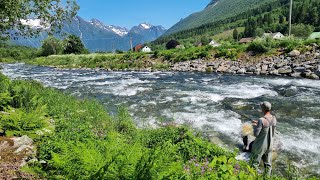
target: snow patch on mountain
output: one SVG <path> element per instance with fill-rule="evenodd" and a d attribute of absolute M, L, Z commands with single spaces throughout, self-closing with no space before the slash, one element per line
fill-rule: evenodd
<path fill-rule="evenodd" d="M 129 31 L 125 28 L 114 26 L 110 25 L 109 28 L 114 32 L 119 35 L 123 37 L 123 36 L 127 35 Z"/>
<path fill-rule="evenodd" d="M 149 29 L 154 26 L 151 25 L 146 23 L 143 23 L 139 25 L 141 26 L 145 29 Z"/>
<path fill-rule="evenodd" d="M 50 25 L 42 22 L 40 19 L 30 19 L 24 20 L 26 19 L 21 19 L 20 21 L 22 25 L 28 26 L 35 29 L 46 29 L 50 28 Z"/>
<path fill-rule="evenodd" d="M 103 29 L 109 31 L 111 31 L 122 37 L 128 34 L 128 30 L 126 28 L 110 25 L 106 25 L 100 21 L 96 19 L 93 19 L 88 22 L 98 28 Z"/>

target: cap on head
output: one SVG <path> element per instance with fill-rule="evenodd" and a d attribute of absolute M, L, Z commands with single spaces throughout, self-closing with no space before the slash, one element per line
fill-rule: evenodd
<path fill-rule="evenodd" d="M 260 105 L 262 109 L 262 110 L 267 111 L 271 111 L 271 108 L 272 106 L 270 102 L 265 101 L 260 104 Z"/>

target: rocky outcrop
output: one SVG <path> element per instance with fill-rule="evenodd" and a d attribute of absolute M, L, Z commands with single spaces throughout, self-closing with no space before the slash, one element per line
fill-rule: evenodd
<path fill-rule="evenodd" d="M 26 136 L 22 136 L 24 137 L 15 137 L 11 138 L 5 137 L 0 137 L 0 179 L 37 179 L 34 175 L 30 175 L 30 174 L 20 171 L 20 168 L 23 166 L 31 159 L 36 156 L 36 149 L 33 144 L 33 140 Z"/>
<path fill-rule="evenodd" d="M 287 55 L 288 56 L 283 55 L 268 57 L 262 57 L 257 59 L 251 60 L 248 58 L 244 60 L 240 59 L 233 61 L 226 59 L 222 58 L 207 60 L 200 59 L 196 60 L 176 63 L 172 65 L 170 70 L 175 71 L 181 71 L 185 72 L 189 71 L 208 72 L 208 73 L 213 72 L 219 73 L 238 74 L 259 75 L 288 76 L 298 78 L 306 78 L 310 79 L 319 80 L 320 74 L 320 49 L 316 49 L 313 51 L 302 54 L 298 51 L 294 50 Z"/>

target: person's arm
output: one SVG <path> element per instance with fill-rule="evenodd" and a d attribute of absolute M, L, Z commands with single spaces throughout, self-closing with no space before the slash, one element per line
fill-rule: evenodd
<path fill-rule="evenodd" d="M 273 129 L 272 134 L 273 138 L 274 136 L 276 132 L 275 133 L 276 129 L 277 121 L 275 116 L 273 116 L 272 123 L 272 131 Z"/>
<path fill-rule="evenodd" d="M 256 137 L 260 134 L 262 127 L 262 121 L 263 120 L 259 119 L 256 125 L 255 127 L 254 125 L 254 136 Z"/>

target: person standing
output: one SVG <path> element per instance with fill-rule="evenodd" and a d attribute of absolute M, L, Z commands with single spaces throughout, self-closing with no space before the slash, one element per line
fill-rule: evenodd
<path fill-rule="evenodd" d="M 254 120 L 252 121 L 254 129 L 254 135 L 256 138 L 253 143 L 252 146 L 252 152 L 250 162 L 251 166 L 257 169 L 259 167 L 261 160 L 263 160 L 265 171 L 264 169 L 265 174 L 269 176 L 271 175 L 272 167 L 272 156 L 273 144 L 275 132 L 277 121 L 275 117 L 271 114 L 271 103 L 270 103 L 266 101 L 260 104 L 261 109 L 264 115 L 263 117 L 258 120 Z"/>

